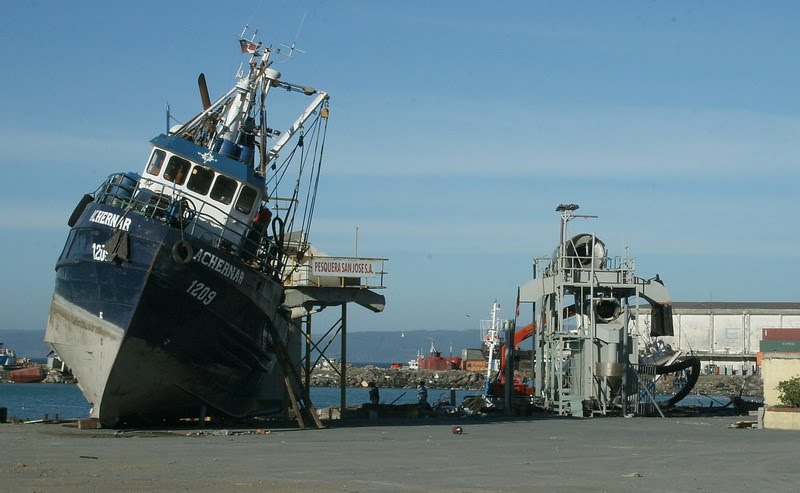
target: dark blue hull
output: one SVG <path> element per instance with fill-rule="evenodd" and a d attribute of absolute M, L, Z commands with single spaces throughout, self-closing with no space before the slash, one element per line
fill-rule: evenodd
<path fill-rule="evenodd" d="M 57 267 L 55 293 L 45 338 L 71 367 L 87 399 L 93 404 L 92 415 L 108 426 L 128 421 L 156 422 L 166 419 L 197 416 L 204 405 L 209 413 L 238 417 L 263 413 L 280 408 L 282 398 L 281 375 L 277 367 L 271 338 L 276 335 L 286 341 L 289 328 L 289 313 L 282 308 L 283 286 L 211 244 L 187 237 L 178 227 L 134 213 L 124 216 L 119 208 L 92 202 L 72 229 Z"/>

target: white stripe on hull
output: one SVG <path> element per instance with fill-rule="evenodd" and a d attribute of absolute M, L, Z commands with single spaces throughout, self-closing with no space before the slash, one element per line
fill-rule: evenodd
<path fill-rule="evenodd" d="M 79 388 L 93 406 L 91 416 L 99 418 L 100 406 L 107 381 L 125 334 L 124 330 L 77 306 L 57 294 L 53 298 L 45 336 L 45 341 L 57 352 L 60 357 L 70 368 L 77 379 Z"/>

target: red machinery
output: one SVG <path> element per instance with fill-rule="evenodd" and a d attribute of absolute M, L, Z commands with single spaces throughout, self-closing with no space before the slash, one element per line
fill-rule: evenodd
<path fill-rule="evenodd" d="M 506 363 L 505 359 L 506 347 L 504 343 L 500 348 L 500 360 L 499 375 L 497 379 L 489 384 L 489 394 L 496 396 L 502 396 L 505 383 L 505 367 Z M 520 344 L 527 339 L 531 337 L 536 330 L 537 326 L 535 321 L 515 331 L 513 346 L 516 351 Z M 515 380 L 513 383 L 513 394 L 519 396 L 532 396 L 535 389 L 531 386 Z"/>

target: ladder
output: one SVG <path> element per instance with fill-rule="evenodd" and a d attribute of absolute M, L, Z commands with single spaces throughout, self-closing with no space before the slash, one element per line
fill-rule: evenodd
<path fill-rule="evenodd" d="M 303 385 L 302 379 L 292 364 L 289 356 L 288 349 L 281 339 L 275 332 L 273 327 L 269 325 L 269 330 L 275 350 L 276 356 L 284 376 L 284 384 L 297 420 L 300 428 L 305 429 L 307 423 L 319 429 L 325 428 L 324 427 L 310 399 L 307 388 Z M 299 400 L 298 395 L 294 389 L 299 389 Z"/>

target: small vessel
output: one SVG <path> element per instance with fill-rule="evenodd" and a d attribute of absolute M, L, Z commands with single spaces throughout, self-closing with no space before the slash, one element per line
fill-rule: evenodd
<path fill-rule="evenodd" d="M 8 374 L 11 380 L 16 383 L 37 383 L 43 381 L 47 375 L 40 366 L 36 365 L 27 367 L 10 370 Z"/>
<path fill-rule="evenodd" d="M 419 361 L 422 356 L 421 351 L 418 350 L 418 353 L 416 358 L 408 361 L 407 365 L 409 370 L 418 370 L 419 368 Z"/>
<path fill-rule="evenodd" d="M 502 321 L 499 316 L 500 306 L 495 300 L 490 313 L 492 317 L 488 320 L 481 320 L 481 334 L 482 344 L 488 355 L 485 383 L 485 390 L 487 399 L 503 397 L 506 379 L 506 342 L 503 337 Z M 513 346 L 516 351 L 521 343 L 531 337 L 536 332 L 536 322 L 514 330 Z M 534 388 L 515 377 L 511 387 L 513 395 L 529 397 L 533 395 Z M 510 363 L 513 371 L 514 362 Z"/>
<path fill-rule="evenodd" d="M 271 413 L 282 408 L 283 376 L 276 368 L 276 351 L 286 343 L 291 313 L 284 305 L 284 286 L 310 246 L 307 240 L 318 182 L 328 116 L 328 93 L 303 85 L 286 82 L 274 67 L 272 57 L 292 55 L 295 50 L 268 47 L 243 33 L 239 42 L 242 54 L 249 57 L 232 88 L 212 103 L 203 74 L 198 81 L 203 110 L 185 123 L 172 126 L 168 107 L 166 131 L 151 140 L 152 147 L 140 172 L 116 172 L 80 200 L 68 223 L 71 229 L 56 265 L 56 281 L 45 339 L 74 374 L 83 393 L 92 406 L 91 416 L 107 426 L 211 415 L 240 417 Z M 277 102 L 283 97 L 310 98 L 292 122 L 288 109 Z M 111 163 L 122 157 L 108 156 Z M 285 128 L 275 126 L 285 119 Z"/>
<path fill-rule="evenodd" d="M 3 343 L 0 341 L 0 367 L 13 367 L 16 363 L 16 356 L 15 351 L 3 347 Z"/>
<path fill-rule="evenodd" d="M 443 371 L 460 369 L 461 363 L 461 357 L 442 357 L 441 352 L 437 351 L 432 340 L 429 352 L 429 356 L 425 357 L 420 355 L 417 359 L 417 369 Z"/>

